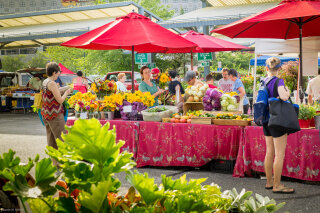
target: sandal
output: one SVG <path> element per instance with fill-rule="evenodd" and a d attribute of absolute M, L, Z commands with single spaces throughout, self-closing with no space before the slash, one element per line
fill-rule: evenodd
<path fill-rule="evenodd" d="M 265 186 L 265 189 L 269 190 L 273 189 L 273 186 L 268 186 L 270 187 Z"/>
<path fill-rule="evenodd" d="M 295 190 L 293 188 L 283 187 L 278 190 L 272 190 L 273 193 L 287 194 L 291 194 L 295 192 Z"/>

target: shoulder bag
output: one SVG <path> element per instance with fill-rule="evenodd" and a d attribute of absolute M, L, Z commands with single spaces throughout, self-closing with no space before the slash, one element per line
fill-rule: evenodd
<path fill-rule="evenodd" d="M 299 106 L 291 102 L 290 98 L 289 97 L 289 101 L 284 101 L 279 98 L 273 98 L 275 97 L 277 93 L 278 89 L 278 85 L 279 79 L 277 79 L 275 84 L 274 87 L 273 95 L 274 97 L 269 99 L 269 108 L 270 118 L 267 126 L 285 129 L 287 133 L 294 133 L 301 130 L 300 129 L 300 128 L 298 120 Z"/>

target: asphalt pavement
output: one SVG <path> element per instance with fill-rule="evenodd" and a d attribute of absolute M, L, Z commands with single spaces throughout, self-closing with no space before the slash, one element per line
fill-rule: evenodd
<path fill-rule="evenodd" d="M 207 178 L 205 184 L 215 183 L 219 185 L 222 191 L 235 188 L 239 191 L 244 188 L 248 191 L 275 199 L 277 203 L 286 202 L 286 206 L 278 212 L 283 212 L 302 213 L 307 212 L 312 213 L 316 213 L 320 212 L 320 183 L 313 183 L 292 179 L 284 178 L 283 183 L 287 186 L 292 187 L 296 190 L 295 194 L 274 194 L 269 190 L 264 190 L 265 180 L 257 177 L 234 178 L 231 174 L 212 171 L 207 167 L 200 168 L 180 167 L 146 167 L 137 169 L 141 173 L 148 172 L 149 176 L 155 178 L 156 183 L 161 183 L 161 174 L 165 174 L 171 176 L 175 179 L 185 174 L 186 174 L 188 179 L 193 178 Z M 0 113 L 0 154 L 6 152 L 10 149 L 13 149 L 22 160 L 22 162 L 26 162 L 29 157 L 34 157 L 36 154 L 40 154 L 40 157 L 47 157 L 45 153 L 46 139 L 45 129 L 40 122 L 39 118 L 34 113 L 24 114 Z M 122 183 L 120 191 L 122 194 L 131 186 L 126 182 L 124 174 L 116 174 Z"/>

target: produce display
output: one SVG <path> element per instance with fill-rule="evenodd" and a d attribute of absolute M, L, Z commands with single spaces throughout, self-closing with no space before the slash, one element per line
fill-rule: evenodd
<path fill-rule="evenodd" d="M 216 111 L 221 111 L 219 110 L 226 111 L 237 111 L 239 102 L 240 102 L 240 97 L 236 94 L 238 93 L 234 92 L 223 94 L 223 92 L 218 90 L 219 89 L 213 89 L 209 88 L 206 92 L 205 96 L 203 98 L 204 110 L 209 111 L 215 110 Z"/>
<path fill-rule="evenodd" d="M 186 87 L 188 88 L 185 91 L 186 94 L 189 95 L 187 102 L 202 102 L 202 99 L 206 92 L 208 88 L 209 88 L 207 84 L 206 84 L 202 86 L 200 85 Z"/>
<path fill-rule="evenodd" d="M 153 107 L 155 108 L 148 109 L 147 112 L 162 112 L 168 110 L 166 107 Z"/>
<path fill-rule="evenodd" d="M 193 116 L 188 115 L 190 116 L 184 115 L 186 116 L 182 116 L 177 113 L 175 114 L 173 114 L 171 119 L 170 122 L 173 123 L 191 123 L 191 117 Z"/>
<path fill-rule="evenodd" d="M 158 106 L 148 109 L 142 111 L 143 120 L 146 121 L 151 121 L 158 122 L 162 121 L 163 118 L 167 118 L 172 116 L 172 114 L 174 114 L 178 112 L 178 108 L 175 106 L 170 106 L 164 105 L 166 106 Z"/>
<path fill-rule="evenodd" d="M 223 113 L 221 114 L 217 114 L 215 118 L 216 119 L 224 119 L 239 120 L 252 121 L 251 117 L 250 119 L 249 116 L 244 114 L 240 115 L 235 115 L 232 113 Z"/>

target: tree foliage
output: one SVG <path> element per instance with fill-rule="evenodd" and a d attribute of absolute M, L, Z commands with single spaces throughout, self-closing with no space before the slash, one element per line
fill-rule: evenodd
<path fill-rule="evenodd" d="M 222 67 L 226 67 L 230 69 L 243 69 L 248 70 L 249 66 L 250 59 L 255 57 L 253 53 L 243 52 L 220 52 L 216 54 L 216 58 L 213 62 L 213 67 L 217 67 L 218 60 L 222 62 Z"/>
<path fill-rule="evenodd" d="M 23 55 L 19 55 L 15 56 L 3 56 L 1 59 L 2 65 L 2 69 L 5 71 L 10 72 L 14 72 L 18 70 L 26 67 L 27 65 L 25 61 L 26 57 Z"/>
<path fill-rule="evenodd" d="M 131 70 L 131 54 L 123 54 L 123 50 L 109 50 L 105 51 L 101 50 L 86 50 L 82 49 L 72 48 L 57 46 L 53 46 L 47 48 L 44 54 L 50 61 L 54 61 L 62 64 L 69 69 L 74 71 L 81 70 L 87 74 L 99 74 L 103 75 L 111 71 L 122 71 Z M 137 69 L 137 66 L 134 68 Z"/>
<path fill-rule="evenodd" d="M 32 59 L 28 61 L 27 64 L 28 67 L 38 67 L 43 68 L 45 67 L 47 62 L 48 62 L 48 60 L 45 56 L 43 52 L 38 52 L 31 58 Z"/>
<path fill-rule="evenodd" d="M 144 8 L 148 10 L 154 14 L 165 20 L 167 20 L 171 18 L 174 14 L 174 10 L 170 10 L 170 6 L 168 5 L 162 5 L 160 0 L 131 0 L 134 2 L 140 5 Z M 109 1 L 103 0 L 96 0 L 95 3 L 96 4 L 102 4 L 104 3 L 123 2 L 128 0 L 107 0 Z"/>

